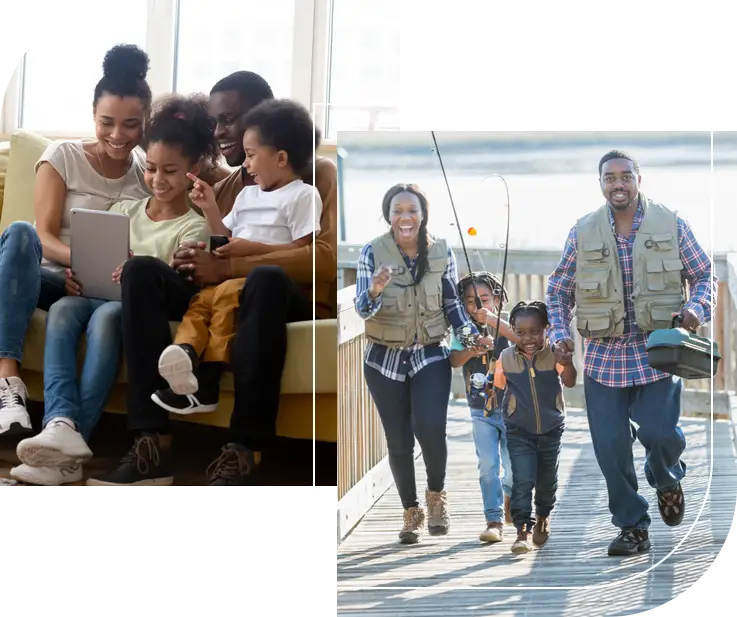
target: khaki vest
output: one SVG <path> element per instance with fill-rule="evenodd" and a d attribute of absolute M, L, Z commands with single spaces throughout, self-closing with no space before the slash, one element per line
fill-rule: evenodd
<path fill-rule="evenodd" d="M 682 275 L 683 265 L 680 258 L 677 218 L 676 213 L 648 199 L 641 194 L 645 214 L 636 235 L 633 247 L 633 300 L 636 324 L 643 331 L 671 328 L 671 313 L 679 312 L 685 299 L 685 291 Z M 617 249 L 616 239 L 610 224 L 607 210 L 609 206 L 605 205 L 577 221 L 577 237 L 578 243 L 575 292 L 577 328 L 583 337 L 591 339 L 622 336 L 624 332 L 625 309 L 623 275 Z"/>
<path fill-rule="evenodd" d="M 371 318 L 365 321 L 365 334 L 369 340 L 391 347 L 402 348 L 410 346 L 416 341 L 423 345 L 441 342 L 448 334 L 449 326 L 443 307 L 442 278 L 448 263 L 448 249 L 446 241 L 441 239 L 431 239 L 428 256 L 429 268 L 422 280 L 416 285 L 390 232 L 375 239 L 371 243 L 376 270 L 382 264 L 394 266 L 394 270 L 390 281 L 383 291 L 380 310 Z"/>

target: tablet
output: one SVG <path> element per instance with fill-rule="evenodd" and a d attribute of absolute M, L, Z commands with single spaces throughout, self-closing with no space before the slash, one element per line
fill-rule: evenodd
<path fill-rule="evenodd" d="M 74 208 L 70 211 L 71 253 L 71 269 L 83 287 L 83 296 L 92 298 L 121 301 L 121 285 L 112 281 L 112 274 L 117 267 L 129 258 L 129 217 L 124 214 L 102 211 Z"/>

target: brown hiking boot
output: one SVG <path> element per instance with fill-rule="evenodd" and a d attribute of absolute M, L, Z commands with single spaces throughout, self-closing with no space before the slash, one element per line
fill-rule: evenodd
<path fill-rule="evenodd" d="M 680 482 L 675 489 L 668 491 L 657 491 L 659 512 L 666 525 L 671 526 L 677 526 L 682 522 L 685 511 L 685 503 L 683 491 Z"/>
<path fill-rule="evenodd" d="M 426 490 L 426 500 L 428 512 L 428 530 L 431 535 L 447 535 L 450 524 L 450 517 L 447 511 L 447 497 L 445 491 L 438 492 Z"/>
<path fill-rule="evenodd" d="M 399 534 L 400 543 L 407 544 L 413 544 L 418 542 L 423 532 L 425 519 L 425 514 L 421 507 L 417 506 L 409 508 L 404 511 L 404 524 L 402 529 Z"/>
<path fill-rule="evenodd" d="M 550 521 L 549 517 L 539 517 L 536 522 L 535 526 L 533 527 L 532 538 L 534 544 L 539 547 L 543 546 L 548 540 L 550 532 Z"/>
<path fill-rule="evenodd" d="M 511 513 L 511 496 L 505 494 L 504 499 L 504 504 L 505 524 L 513 524 L 513 521 Z"/>
<path fill-rule="evenodd" d="M 499 522 L 489 522 L 486 529 L 480 534 L 479 538 L 481 542 L 495 543 L 503 540 L 503 523 Z"/>
<path fill-rule="evenodd" d="M 527 530 L 527 525 L 525 524 L 518 533 L 517 538 L 511 548 L 512 553 L 517 554 L 524 554 L 533 550 L 532 537 L 532 533 Z"/>

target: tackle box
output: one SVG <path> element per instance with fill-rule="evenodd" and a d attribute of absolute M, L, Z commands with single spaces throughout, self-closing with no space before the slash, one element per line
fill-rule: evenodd
<path fill-rule="evenodd" d="M 654 369 L 678 376 L 684 379 L 696 379 L 709 378 L 717 373 L 720 357 L 717 344 L 710 339 L 699 336 L 681 327 L 674 321 L 673 328 L 654 331 L 649 335 L 646 348 L 648 364 Z"/>

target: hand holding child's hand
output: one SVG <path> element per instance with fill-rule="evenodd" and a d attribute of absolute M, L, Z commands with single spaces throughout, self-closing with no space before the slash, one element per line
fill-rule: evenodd
<path fill-rule="evenodd" d="M 230 238 L 229 242 L 215 250 L 213 254 L 220 258 L 243 257 L 248 257 L 251 253 L 251 242 L 248 240 L 240 238 Z"/>
<path fill-rule="evenodd" d="M 566 341 L 561 341 L 561 343 L 554 345 L 554 353 L 556 362 L 562 366 L 567 366 L 573 363 L 573 344 L 571 340 L 570 345 L 570 349 Z"/>
<path fill-rule="evenodd" d="M 216 202 L 214 193 L 212 187 L 207 183 L 203 181 L 193 174 L 187 172 L 187 177 L 195 183 L 189 195 L 193 203 L 204 211 L 217 211 L 218 207 Z"/>

